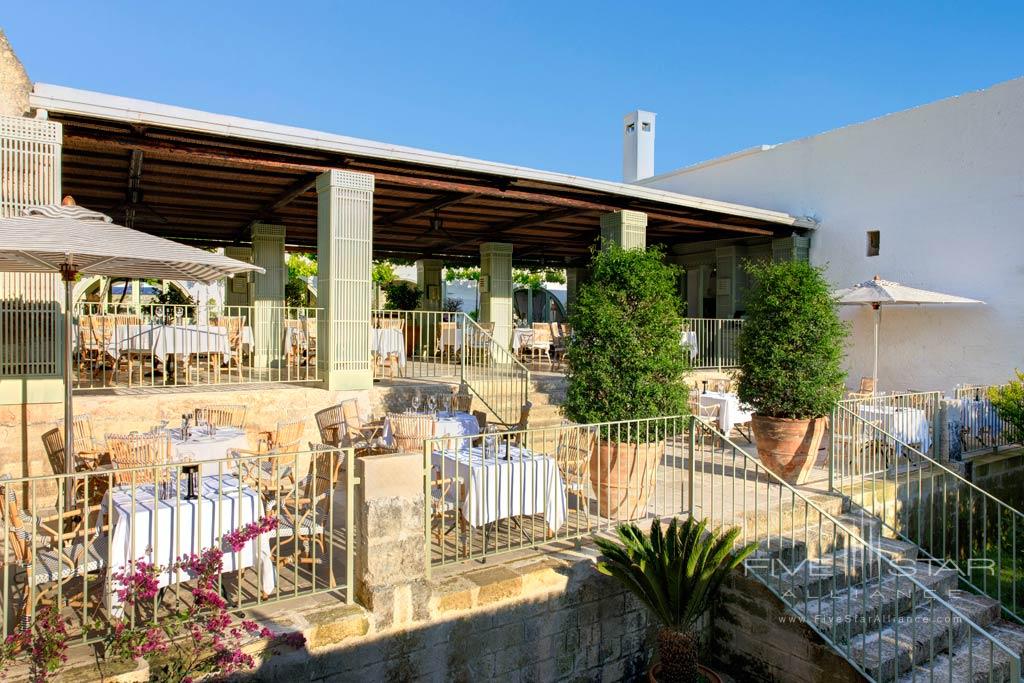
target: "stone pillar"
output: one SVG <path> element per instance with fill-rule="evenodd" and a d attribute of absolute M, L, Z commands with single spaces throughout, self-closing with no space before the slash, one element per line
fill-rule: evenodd
<path fill-rule="evenodd" d="M 366 389 L 372 386 L 369 345 L 371 289 L 374 178 L 372 174 L 333 170 L 319 176 L 316 183 L 318 202 L 318 304 L 320 309 L 317 352 L 320 375 L 329 390 Z"/>
<path fill-rule="evenodd" d="M 798 235 L 793 235 L 789 237 L 772 240 L 772 259 L 777 262 L 782 261 L 809 261 L 810 238 Z"/>
<path fill-rule="evenodd" d="M 510 347 L 513 324 L 513 289 L 512 266 L 512 244 L 492 242 L 481 244 L 480 278 L 480 322 L 494 322 L 494 340 L 506 348 Z"/>
<path fill-rule="evenodd" d="M 600 215 L 600 222 L 602 242 L 614 242 L 626 249 L 646 249 L 646 237 L 647 215 L 641 212 L 626 210 Z"/>
<path fill-rule="evenodd" d="M 357 543 L 355 550 L 355 594 L 360 603 L 370 610 L 378 630 L 428 617 L 430 589 L 426 579 L 428 561 L 425 536 L 423 453 L 400 453 L 356 459 L 356 471 L 361 483 L 358 488 L 356 517 L 358 526 Z"/>
<path fill-rule="evenodd" d="M 283 309 L 285 301 L 285 286 L 287 278 L 284 248 L 286 228 L 282 225 L 272 225 L 257 223 L 251 227 L 252 251 L 252 263 L 266 270 L 263 274 L 253 273 L 252 302 L 253 309 L 251 322 L 254 344 L 254 365 L 258 368 L 266 368 L 279 365 L 282 358 L 282 346 L 284 322 Z"/>
<path fill-rule="evenodd" d="M 249 273 L 244 273 L 225 279 L 224 303 L 225 307 L 245 307 L 251 305 L 250 296 Z M 225 247 L 224 256 L 248 263 L 252 263 L 252 249 L 248 247 Z M 227 314 L 233 316 L 238 315 L 242 312 L 228 310 Z"/>
<path fill-rule="evenodd" d="M 417 276 L 417 286 L 423 294 L 419 308 L 428 311 L 441 311 L 443 302 L 442 279 L 443 260 L 437 259 L 420 259 L 415 261 Z"/>

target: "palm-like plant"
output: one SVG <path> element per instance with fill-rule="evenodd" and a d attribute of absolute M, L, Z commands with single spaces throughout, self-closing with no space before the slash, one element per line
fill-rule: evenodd
<path fill-rule="evenodd" d="M 658 635 L 658 648 L 661 667 L 660 680 L 664 682 L 689 682 L 698 680 L 698 639 L 693 627 L 715 599 L 726 576 L 754 551 L 756 544 L 734 548 L 740 529 L 734 528 L 723 532 L 707 528 L 707 520 L 698 522 L 691 518 L 681 522 L 673 517 L 663 535 L 660 520 L 655 519 L 647 535 L 635 524 L 623 524 L 616 529 L 619 541 L 597 538 L 597 544 L 605 557 L 597 565 L 600 572 L 615 577 L 650 609 L 663 625 Z"/>

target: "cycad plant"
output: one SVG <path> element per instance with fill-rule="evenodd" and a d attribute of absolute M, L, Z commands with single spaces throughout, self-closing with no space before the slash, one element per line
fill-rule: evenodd
<path fill-rule="evenodd" d="M 707 520 L 698 522 L 691 518 L 681 522 L 674 517 L 663 534 L 660 521 L 655 519 L 647 535 L 635 524 L 622 524 L 617 529 L 619 542 L 599 537 L 596 541 L 604 557 L 598 564 L 599 571 L 616 578 L 648 607 L 662 624 L 658 637 L 658 650 L 661 667 L 659 680 L 665 683 L 698 681 L 698 636 L 693 627 L 715 599 L 726 576 L 751 554 L 756 546 L 751 544 L 738 548 L 734 547 L 740 532 L 738 528 L 722 531 L 707 528 Z"/>

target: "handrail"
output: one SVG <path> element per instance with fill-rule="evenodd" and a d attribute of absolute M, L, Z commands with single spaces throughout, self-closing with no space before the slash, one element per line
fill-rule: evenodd
<path fill-rule="evenodd" d="M 1011 579 L 1011 594 L 1005 597 L 1001 578 L 1005 569 L 1013 576 L 1024 567 L 1024 556 L 1018 556 L 1017 532 L 1024 532 L 1024 514 L 944 465 L 843 405 L 837 405 L 833 420 L 834 458 L 860 457 L 861 471 L 859 475 L 851 473 L 844 480 L 860 476 L 860 506 L 868 510 L 866 479 L 881 483 L 883 511 L 888 508 L 887 493 L 891 482 L 895 487 L 897 496 L 902 488 L 916 495 L 917 519 L 908 519 L 905 528 L 889 522 L 887 514 L 880 515 L 884 524 L 900 536 L 917 545 L 932 558 L 960 562 L 966 559 L 970 566 L 979 560 L 992 561 L 989 545 L 989 505 L 993 507 L 996 520 L 995 540 L 997 544 L 994 593 L 987 580 L 978 581 L 971 571 L 960 572 L 960 579 L 973 588 L 999 600 L 1003 613 L 1019 623 L 1024 623 L 1024 595 L 1017 597 L 1017 580 Z M 983 505 L 980 523 L 982 559 L 973 556 L 975 525 L 975 495 Z M 1004 563 L 1003 517 L 1009 518 L 1011 538 L 1009 563 Z M 948 550 L 947 522 L 952 518 L 958 522 L 953 538 L 954 549 Z M 967 547 L 962 549 L 960 534 L 963 514 L 967 515 Z M 955 494 L 954 509 L 948 510 L 948 481 L 953 481 Z M 856 493 L 853 481 L 846 492 L 842 482 L 835 489 L 848 495 Z M 932 505 L 926 520 L 923 511 L 926 485 L 928 500 Z M 865 460 L 885 465 L 865 472 Z M 902 484 L 900 483 L 900 459 L 907 461 Z M 870 487 L 872 508 L 877 500 L 876 487 Z M 936 492 L 936 472 L 942 477 L 941 492 Z M 942 522 L 941 532 L 936 540 L 936 517 Z M 985 569 L 975 573 L 986 580 L 990 572 Z M 902 506 L 893 514 L 900 515 L 911 506 Z M 969 492 L 965 511 L 962 490 Z M 942 507 L 935 515 L 934 504 L 941 501 Z M 851 447 L 851 452 L 845 452 L 842 446 Z M 852 423 L 856 427 L 851 430 L 845 428 Z"/>
<path fill-rule="evenodd" d="M 460 379 L 469 389 L 506 426 L 514 425 L 518 421 L 520 411 L 529 398 L 531 383 L 531 374 L 529 368 L 525 365 L 504 345 L 498 343 L 493 336 L 467 315 L 463 314 L 462 321 L 464 331 L 463 336 L 466 340 L 472 336 L 483 342 L 475 349 L 478 363 L 472 363 L 474 359 L 472 353 L 463 353 L 461 359 L 462 363 Z M 482 372 L 480 368 L 486 368 L 490 365 L 484 361 L 485 357 L 493 360 L 495 366 L 508 365 L 510 369 L 507 381 L 508 392 L 501 392 L 496 396 L 484 389 L 484 382 L 498 380 L 500 385 L 507 382 L 499 373 Z"/>
<path fill-rule="evenodd" d="M 949 620 L 949 639 L 952 644 L 952 630 L 957 619 L 975 633 L 989 642 L 990 662 L 994 662 L 993 650 L 998 649 L 1007 655 L 1011 670 L 1011 680 L 1019 680 L 1021 667 L 1020 656 L 982 628 L 969 617 L 884 554 L 873 544 L 869 542 L 807 496 L 766 468 L 755 458 L 709 423 L 697 417 L 692 417 L 693 423 L 711 435 L 713 441 L 717 439 L 724 449 L 727 444 L 732 450 L 734 459 L 737 452 L 742 454 L 745 473 L 747 465 L 753 465 L 756 475 L 755 479 L 766 478 L 788 494 L 791 500 L 798 499 L 817 516 L 819 543 L 821 538 L 821 518 L 831 523 L 836 533 L 844 535 L 847 539 L 844 548 L 852 548 L 856 544 L 872 555 L 871 564 L 877 564 L 880 578 L 883 565 L 897 579 L 897 604 L 901 594 L 898 588 L 899 577 L 905 578 L 921 592 L 922 596 L 929 600 L 928 609 L 932 617 L 937 604 L 939 609 L 948 610 L 955 618 Z M 863 631 L 854 633 L 850 624 L 846 623 L 846 638 L 841 640 L 821 629 L 815 619 L 809 618 L 807 604 L 815 598 L 806 598 L 802 601 L 805 612 L 801 613 L 791 591 L 781 590 L 781 578 L 778 586 L 772 586 L 773 582 L 754 571 L 750 572 L 785 604 L 787 608 L 799 617 L 863 675 L 871 680 L 878 680 L 866 669 L 863 654 L 859 662 L 852 648 L 856 636 L 864 636 L 872 631 L 862 625 Z M 695 464 L 694 453 L 697 427 L 691 431 L 691 483 Z M 896 641 L 899 642 L 899 618 L 893 618 L 892 626 L 896 631 Z M 850 555 L 846 554 L 846 581 L 850 580 Z M 869 591 L 861 591 L 861 600 L 866 611 Z M 833 596 L 840 588 L 836 583 L 837 579 L 834 574 L 831 579 Z M 862 554 L 860 565 L 861 577 L 868 566 Z M 807 517 L 805 513 L 804 522 L 805 543 L 808 538 Z M 809 578 L 809 570 L 804 562 L 803 569 L 805 583 Z M 883 654 L 881 637 L 878 641 L 879 661 Z M 915 643 L 917 625 L 915 620 L 911 620 Z M 911 592 L 911 612 L 915 611 L 913 590 Z M 886 680 L 900 677 L 898 670 L 895 675 L 885 675 Z M 782 514 L 780 509 L 779 515 L 780 533 L 781 540 Z M 791 521 L 795 523 L 795 518 L 791 501 Z M 872 591 L 872 597 L 880 596 L 882 591 Z M 835 607 L 833 603 L 831 617 L 836 618 Z M 879 619 L 888 615 L 878 614 Z M 746 504 L 746 495 L 744 491 L 744 504 Z M 712 475 L 715 469 L 712 461 Z M 771 540 L 770 530 L 767 541 Z M 745 541 L 745 529 L 742 539 Z M 728 523 L 728 519 L 721 522 Z"/>

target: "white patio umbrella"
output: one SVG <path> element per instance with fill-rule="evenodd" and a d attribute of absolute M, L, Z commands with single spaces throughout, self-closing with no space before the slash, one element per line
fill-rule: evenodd
<path fill-rule="evenodd" d="M 983 301 L 910 287 L 895 282 L 883 280 L 877 274 L 873 279 L 865 281 L 848 288 L 837 290 L 834 294 L 840 305 L 870 305 L 874 311 L 874 343 L 873 380 L 877 386 L 880 313 L 881 306 L 900 305 L 966 304 L 984 304 Z"/>
<path fill-rule="evenodd" d="M 25 210 L 20 217 L 0 218 L 0 272 L 60 273 L 65 284 L 64 367 L 65 399 L 65 466 L 68 473 L 73 472 L 73 421 L 71 368 L 72 362 L 72 290 L 78 274 L 147 278 L 196 280 L 209 283 L 221 278 L 249 271 L 265 272 L 260 268 L 247 263 L 133 230 L 113 223 L 109 216 L 77 206 L 67 197 L 63 204 L 33 207 Z"/>

